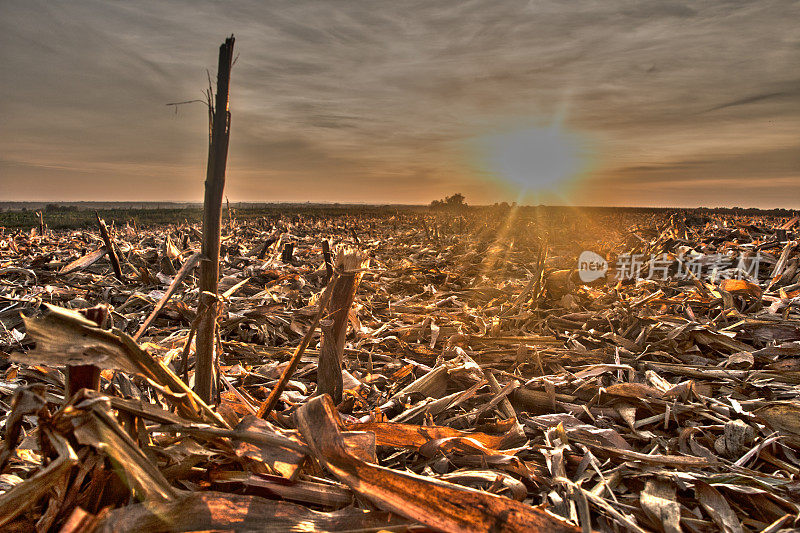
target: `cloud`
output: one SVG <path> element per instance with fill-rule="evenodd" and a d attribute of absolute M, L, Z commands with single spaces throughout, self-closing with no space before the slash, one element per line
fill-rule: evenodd
<path fill-rule="evenodd" d="M 635 197 L 645 198 L 640 204 L 655 206 L 713 206 L 732 205 L 762 207 L 794 207 L 796 200 L 800 195 L 800 180 L 797 176 L 797 170 L 800 166 L 800 144 L 783 148 L 756 150 L 738 154 L 710 153 L 699 159 L 617 168 L 597 176 L 585 183 L 582 193 L 583 202 L 592 200 L 613 205 L 622 200 L 629 202 Z"/>
<path fill-rule="evenodd" d="M 796 99 L 800 94 L 800 87 L 796 91 L 788 91 L 774 92 L 749 96 L 721 104 L 711 108 L 707 112 L 716 111 L 727 108 L 752 104 L 767 101 L 769 100 L 789 98 Z"/>
<path fill-rule="evenodd" d="M 599 163 L 593 183 L 622 183 L 633 167 L 652 167 L 629 202 L 650 202 L 659 194 L 658 181 L 693 171 L 681 166 L 704 152 L 720 159 L 703 163 L 703 168 L 729 175 L 727 157 L 758 152 L 762 167 L 735 172 L 737 179 L 752 179 L 784 164 L 784 156 L 763 151 L 765 146 L 793 146 L 800 114 L 796 101 L 800 63 L 799 4 L 786 0 L 752 3 L 710 2 L 664 2 L 517 0 L 420 1 L 376 4 L 367 0 L 340 3 L 307 0 L 214 2 L 185 0 L 112 3 L 90 0 L 56 4 L 32 0 L 10 0 L 0 8 L 0 58 L 10 75 L 0 78 L 0 144 L 4 158 L 37 165 L 70 167 L 71 192 L 89 200 L 97 189 L 97 169 L 125 174 L 138 166 L 160 167 L 174 184 L 145 181 L 137 185 L 136 194 L 155 199 L 201 199 L 206 143 L 206 114 L 201 103 L 179 108 L 177 115 L 165 103 L 202 97 L 208 67 L 213 71 L 218 44 L 233 32 L 239 57 L 233 71 L 229 192 L 252 200 L 324 198 L 342 202 L 355 195 L 367 201 L 424 202 L 461 189 L 472 203 L 510 200 L 509 191 L 471 165 L 462 148 L 472 138 L 504 132 L 510 122 L 558 123 L 594 140 Z M 3 167 L 0 184 L 29 183 L 32 189 L 3 187 L 20 199 L 52 188 L 63 175 L 27 171 L 21 183 L 18 167 Z M 689 186 L 681 194 L 691 203 L 694 192 Z M 128 193 L 123 183 L 115 194 L 122 200 Z"/>

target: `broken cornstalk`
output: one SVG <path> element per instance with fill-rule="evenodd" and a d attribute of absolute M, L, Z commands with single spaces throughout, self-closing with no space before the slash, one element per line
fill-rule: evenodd
<path fill-rule="evenodd" d="M 101 369 L 97 366 L 90 364 L 84 365 L 66 365 L 66 389 L 65 402 L 68 402 L 71 397 L 79 390 L 85 388 L 93 390 L 99 390 Z M 109 306 L 104 305 L 98 305 L 98 306 L 80 311 L 79 312 L 89 320 L 97 324 L 97 326 L 104 329 L 108 329 L 111 324 L 111 318 Z"/>
<path fill-rule="evenodd" d="M 100 218 L 98 213 L 95 213 L 99 227 L 101 236 L 103 240 L 109 260 L 115 273 L 115 277 L 121 282 L 125 281 L 115 249 L 114 244 L 104 220 Z"/>
<path fill-rule="evenodd" d="M 294 248 L 294 243 L 288 242 L 284 244 L 281 256 L 281 262 L 289 264 L 292 260 Z"/>
<path fill-rule="evenodd" d="M 319 298 L 317 311 L 313 320 L 300 343 L 295 350 L 288 364 L 283 371 L 278 381 L 269 394 L 267 398 L 261 405 L 256 416 L 259 418 L 266 418 L 276 406 L 281 395 L 293 374 L 296 370 L 302 356 L 310 343 L 316 329 L 325 310 L 331 294 L 332 285 L 328 285 Z"/>
<path fill-rule="evenodd" d="M 222 203 L 230 131 L 229 92 L 230 73 L 233 60 L 234 37 L 230 36 L 220 47 L 219 56 L 216 94 L 214 103 L 209 96 L 210 138 L 204 203 L 202 252 L 205 258 L 200 265 L 199 287 L 202 295 L 201 304 L 198 308 L 198 314 L 203 313 L 197 333 L 196 346 L 195 392 L 206 402 L 211 402 L 214 370 L 216 331 L 216 320 L 218 312 L 218 301 L 208 302 L 217 298 L 218 286 Z"/>
<path fill-rule="evenodd" d="M 342 364 L 349 312 L 367 260 L 366 255 L 354 250 L 344 250 L 336 255 L 336 269 L 338 273 L 331 283 L 331 296 L 328 308 L 331 319 L 321 322 L 322 338 L 319 357 L 317 394 L 329 394 L 337 404 L 341 402 L 343 389 Z"/>
<path fill-rule="evenodd" d="M 325 283 L 327 284 L 330 280 L 333 275 L 333 263 L 331 254 L 329 241 L 325 238 L 322 242 L 322 249 L 326 272 L 325 277 Z"/>
<path fill-rule="evenodd" d="M 43 215 L 42 211 L 37 211 L 37 215 L 39 220 L 39 235 L 40 237 L 44 237 L 46 233 L 47 229 L 47 227 L 43 219 Z"/>

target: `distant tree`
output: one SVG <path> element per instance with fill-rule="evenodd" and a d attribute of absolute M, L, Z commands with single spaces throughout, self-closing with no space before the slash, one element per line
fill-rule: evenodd
<path fill-rule="evenodd" d="M 465 202 L 465 197 L 462 193 L 457 193 L 452 195 L 448 196 L 441 200 L 435 200 L 431 202 L 430 207 L 434 209 L 445 208 L 452 208 L 454 209 L 466 207 L 467 205 Z"/>
<path fill-rule="evenodd" d="M 464 201 L 465 199 L 464 195 L 460 193 L 456 193 L 446 198 L 445 201 L 446 204 L 451 207 L 461 207 L 466 205 Z"/>

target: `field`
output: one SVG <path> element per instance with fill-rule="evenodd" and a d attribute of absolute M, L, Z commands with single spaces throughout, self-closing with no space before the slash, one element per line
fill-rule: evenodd
<path fill-rule="evenodd" d="M 197 285 L 202 209 L 191 206 L 152 207 L 98 206 L 98 210 L 55 206 L 0 212 L 0 397 L 6 427 L 0 451 L 0 520 L 4 530 L 127 531 L 232 529 L 370 531 L 579 531 L 776 531 L 790 527 L 800 510 L 800 259 L 797 246 L 798 217 L 786 211 L 630 209 L 497 206 L 429 209 L 420 207 L 234 205 L 223 211 L 219 303 L 208 304 Z M 219 305 L 216 374 L 211 406 L 192 393 L 196 371 L 195 341 L 204 326 L 198 306 Z M 66 367 L 92 364 L 102 369 L 99 392 L 83 389 L 69 395 Z M 97 216 L 109 226 L 113 255 L 98 231 Z M 120 271 L 115 274 L 109 256 L 117 256 Z"/>

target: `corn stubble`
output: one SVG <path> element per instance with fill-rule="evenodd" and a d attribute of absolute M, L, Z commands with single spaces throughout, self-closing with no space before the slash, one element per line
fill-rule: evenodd
<path fill-rule="evenodd" d="M 118 531 L 421 531 L 472 532 L 682 531 L 775 532 L 800 527 L 800 314 L 800 255 L 796 233 L 799 220 L 699 212 L 443 206 L 437 208 L 305 209 L 238 222 L 231 207 L 221 215 L 230 123 L 228 100 L 234 39 L 220 46 L 216 93 L 209 87 L 209 153 L 202 230 L 188 223 L 118 231 L 97 216 L 99 232 L 50 230 L 41 211 L 31 233 L 0 231 L 0 410 L 5 415 L 0 455 L 0 527 L 5 531 L 113 532 Z M 750 279 L 730 279 L 721 264 L 709 277 L 649 263 L 634 280 L 596 269 L 619 257 L 662 257 L 682 265 L 687 256 L 701 266 L 736 253 L 762 262 Z M 575 270 L 580 260 L 591 259 L 590 280 Z"/>
<path fill-rule="evenodd" d="M 221 230 L 217 398 L 207 401 L 193 391 L 198 361 L 194 340 L 206 325 L 202 318 L 203 292 L 198 289 L 199 231 L 185 224 L 133 229 L 37 232 L 5 234 L 0 238 L 3 374 L 0 388 L 5 424 L 0 454 L 0 523 L 5 531 L 190 531 L 194 530 L 447 531 L 781 531 L 797 526 L 800 465 L 800 319 L 795 302 L 800 292 L 800 257 L 795 239 L 798 220 L 695 214 L 576 212 L 572 221 L 555 209 L 521 209 L 510 226 L 496 210 L 473 208 L 458 216 L 423 210 L 312 212 L 265 216 L 241 224 L 230 218 Z M 677 253 L 687 247 L 699 254 L 759 253 L 762 263 L 756 280 L 679 277 L 621 282 L 609 276 L 584 284 L 574 271 L 581 249 L 601 250 L 610 258 L 622 253 Z M 66 368 L 99 367 L 99 388 L 66 392 Z M 125 283 L 103 254 L 112 238 Z"/>

